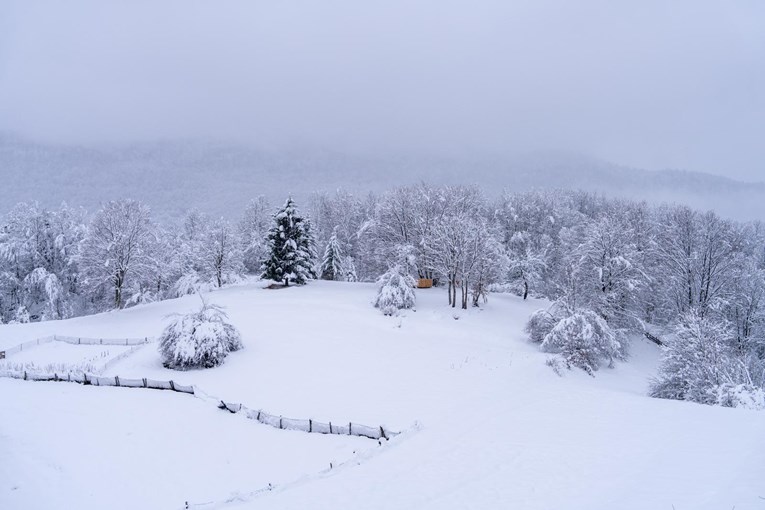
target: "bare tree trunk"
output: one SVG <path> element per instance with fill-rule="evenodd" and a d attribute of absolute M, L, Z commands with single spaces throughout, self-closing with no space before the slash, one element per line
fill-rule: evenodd
<path fill-rule="evenodd" d="M 524 282 L 524 288 L 523 299 L 526 300 L 528 295 L 528 283 L 525 279 Z"/>
<path fill-rule="evenodd" d="M 122 287 L 124 283 L 124 273 L 118 271 L 115 280 L 115 308 L 119 309 L 122 308 Z"/>

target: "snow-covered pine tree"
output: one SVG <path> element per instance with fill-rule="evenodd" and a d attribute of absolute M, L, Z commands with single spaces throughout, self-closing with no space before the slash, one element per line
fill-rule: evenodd
<path fill-rule="evenodd" d="M 358 281 L 355 263 L 353 257 L 347 256 L 342 264 L 344 272 L 344 277 L 346 282 L 354 282 Z"/>
<path fill-rule="evenodd" d="M 321 278 L 325 280 L 339 280 L 343 279 L 342 256 L 341 250 L 337 238 L 337 226 L 333 230 L 325 250 L 321 268 Z"/>
<path fill-rule="evenodd" d="M 294 202 L 290 196 L 282 208 L 274 216 L 274 224 L 268 232 L 267 239 L 269 250 L 269 256 L 263 264 L 262 278 L 283 282 L 286 287 L 291 283 L 300 284 L 305 284 L 307 280 L 317 278 L 313 269 L 315 256 L 313 239 L 311 234 L 310 223 L 299 214 Z"/>
<path fill-rule="evenodd" d="M 412 308 L 415 304 L 415 298 L 414 287 L 416 282 L 412 276 L 400 265 L 395 265 L 382 275 L 378 281 L 378 293 L 373 303 L 375 307 L 380 309 L 384 315 L 395 315 L 401 309 L 407 309 Z"/>

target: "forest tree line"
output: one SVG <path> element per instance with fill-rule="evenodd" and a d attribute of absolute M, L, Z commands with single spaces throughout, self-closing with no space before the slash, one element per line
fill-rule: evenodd
<path fill-rule="evenodd" d="M 449 305 L 465 307 L 479 304 L 491 289 L 513 292 L 524 298 L 541 296 L 554 302 L 545 314 L 532 317 L 531 336 L 541 342 L 556 323 L 578 311 L 591 312 L 613 330 L 624 333 L 651 330 L 674 332 L 692 317 L 707 328 L 721 328 L 732 352 L 739 353 L 741 363 L 752 365 L 765 359 L 765 226 L 760 222 L 736 222 L 680 205 L 656 205 L 579 191 L 538 191 L 504 194 L 498 199 L 487 199 L 476 187 L 418 185 L 397 188 L 385 193 L 359 196 L 340 190 L 334 193 L 315 193 L 303 207 L 313 264 L 312 275 L 337 280 L 374 281 L 396 264 L 414 277 L 435 279 L 445 288 Z M 177 225 L 154 222 L 147 206 L 132 200 L 111 201 L 93 214 L 65 205 L 53 210 L 22 202 L 3 217 L 0 235 L 0 319 L 3 323 L 58 319 L 185 295 L 206 287 L 219 287 L 250 274 L 261 275 L 273 241 L 274 209 L 262 196 L 251 201 L 237 222 L 212 218 L 192 209 Z M 748 377 L 760 377 L 761 364 L 747 370 Z"/>

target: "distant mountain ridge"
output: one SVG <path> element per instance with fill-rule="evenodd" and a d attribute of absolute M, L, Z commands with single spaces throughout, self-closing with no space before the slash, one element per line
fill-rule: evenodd
<path fill-rule="evenodd" d="M 575 188 L 652 201 L 678 201 L 702 209 L 714 209 L 726 216 L 742 219 L 765 219 L 765 182 L 749 183 L 709 174 L 679 170 L 650 171 L 625 167 L 577 154 L 557 152 L 532 153 L 503 158 L 475 157 L 454 158 L 413 156 L 361 156 L 323 150 L 295 149 L 283 151 L 268 151 L 231 143 L 188 141 L 167 141 L 89 147 L 43 144 L 5 133 L 0 135 L 1 215 L 18 202 L 35 200 L 46 206 L 55 206 L 63 201 L 93 210 L 103 201 L 126 197 L 136 198 L 149 204 L 158 218 L 176 218 L 192 206 L 213 215 L 238 216 L 250 198 L 262 194 L 277 204 L 289 193 L 300 201 L 316 190 L 331 191 L 341 187 L 355 193 L 380 192 L 395 186 L 425 181 L 435 184 L 478 184 L 491 196 L 504 189 L 521 191 L 542 188 Z"/>

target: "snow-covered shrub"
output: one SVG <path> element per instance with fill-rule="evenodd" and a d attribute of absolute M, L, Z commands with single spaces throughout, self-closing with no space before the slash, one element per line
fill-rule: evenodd
<path fill-rule="evenodd" d="M 191 269 L 190 271 L 180 276 L 172 287 L 170 296 L 171 295 L 175 297 L 180 297 L 191 294 L 197 293 L 201 290 L 209 290 L 208 288 L 200 289 L 202 286 L 202 282 L 198 273 Z"/>
<path fill-rule="evenodd" d="M 19 306 L 15 313 L 12 321 L 9 322 L 12 324 L 24 324 L 30 322 L 30 315 L 26 307 L 22 305 L 23 306 Z"/>
<path fill-rule="evenodd" d="M 691 401 L 700 403 L 730 405 L 734 398 L 728 385 L 735 386 L 746 378 L 745 369 L 737 362 L 731 348 L 732 342 L 729 325 L 719 320 L 715 320 L 692 311 L 683 315 L 675 330 L 675 336 L 665 342 L 657 378 L 651 384 L 650 395 L 655 397 Z"/>
<path fill-rule="evenodd" d="M 760 410 L 765 410 L 765 390 L 750 384 L 742 384 L 724 383 L 710 390 L 710 394 L 714 397 L 716 405 L 727 407 L 739 407 L 747 409 Z"/>
<path fill-rule="evenodd" d="M 553 330 L 559 319 L 554 316 L 551 312 L 545 309 L 540 309 L 533 313 L 530 317 L 525 327 L 525 332 L 529 334 L 530 340 L 535 343 L 541 343 L 548 334 Z"/>
<path fill-rule="evenodd" d="M 555 355 L 548 358 L 544 363 L 549 367 L 559 376 L 563 376 L 563 372 L 565 368 L 569 368 L 563 359 L 559 355 Z"/>
<path fill-rule="evenodd" d="M 198 312 L 178 316 L 166 327 L 161 335 L 159 348 L 164 367 L 183 370 L 193 368 L 210 368 L 221 364 L 229 352 L 235 351 L 242 348 L 241 336 L 238 330 L 228 322 L 227 316 L 219 306 L 204 304 Z"/>
<path fill-rule="evenodd" d="M 406 272 L 400 265 L 395 265 L 380 277 L 378 281 L 378 293 L 373 303 L 375 307 L 380 309 L 386 315 L 394 315 L 401 309 L 407 309 L 412 308 L 415 304 L 415 296 L 414 287 L 416 283 L 413 277 Z"/>
<path fill-rule="evenodd" d="M 608 362 L 608 366 L 613 366 L 614 359 L 623 359 L 625 355 L 624 343 L 619 333 L 610 328 L 606 322 L 594 312 L 587 310 L 577 312 L 559 321 L 551 331 L 545 336 L 541 346 L 544 351 L 560 354 L 567 367 L 579 367 L 591 375 L 598 369 L 603 361 Z"/>

